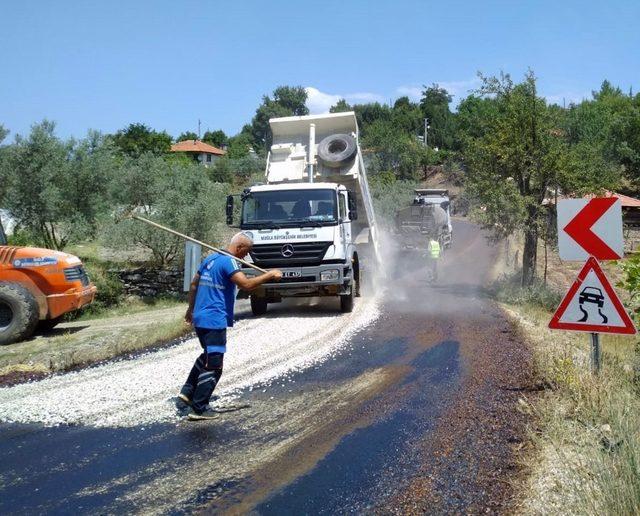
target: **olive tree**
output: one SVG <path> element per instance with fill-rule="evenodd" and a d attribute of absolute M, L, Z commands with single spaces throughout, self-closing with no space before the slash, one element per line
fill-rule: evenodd
<path fill-rule="evenodd" d="M 119 205 L 121 210 L 134 212 L 200 240 L 217 243 L 225 218 L 225 204 L 228 185 L 212 182 L 207 176 L 204 167 L 194 164 L 172 163 L 151 155 L 143 155 L 140 159 L 127 162 L 123 167 L 120 177 L 114 181 L 112 194 L 115 204 Z M 117 217 L 114 222 L 103 229 L 103 240 L 109 247 L 127 249 L 134 247 L 145 249 L 150 252 L 156 265 L 165 266 L 172 264 L 183 255 L 184 240 L 135 220 L 127 219 L 118 221 Z"/>
<path fill-rule="evenodd" d="M 115 169 L 116 163 L 111 152 L 100 134 L 92 132 L 83 140 L 60 140 L 55 134 L 55 123 L 46 120 L 33 126 L 28 137 L 17 136 L 15 143 L 3 151 L 3 171 L 6 189 L 3 201 L 4 206 L 16 221 L 18 227 L 29 232 L 34 242 L 53 249 L 63 249 L 68 243 L 92 237 L 96 231 L 98 217 L 107 210 L 106 195 L 107 188 Z"/>

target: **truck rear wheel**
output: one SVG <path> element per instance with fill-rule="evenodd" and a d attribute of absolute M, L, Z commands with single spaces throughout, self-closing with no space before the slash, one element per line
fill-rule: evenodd
<path fill-rule="evenodd" d="M 0 285 L 0 345 L 4 345 L 23 340 L 31 336 L 35 329 L 39 319 L 39 312 L 38 305 L 35 298 L 28 289 L 16 284 L 4 283 Z"/>
<path fill-rule="evenodd" d="M 250 300 L 252 312 L 254 316 L 263 315 L 267 313 L 268 302 L 266 297 L 260 297 L 255 295 L 251 295 Z"/>

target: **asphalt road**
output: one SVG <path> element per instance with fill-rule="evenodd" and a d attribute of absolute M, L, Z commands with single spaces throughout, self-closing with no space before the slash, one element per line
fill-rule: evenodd
<path fill-rule="evenodd" d="M 275 307 L 263 323 L 252 319 L 237 334 L 292 348 L 285 360 L 296 364 L 275 377 L 247 376 L 234 393 L 252 406 L 201 424 L 167 419 L 165 405 L 123 402 L 122 409 L 131 418 L 104 417 L 99 425 L 69 415 L 70 424 L 49 427 L 37 422 L 42 409 L 59 415 L 78 406 L 64 400 L 75 396 L 68 378 L 22 390 L 0 392 L 0 409 L 2 396 L 24 396 L 26 408 L 33 399 L 33 423 L 0 423 L 0 513 L 167 513 L 212 512 L 278 514 L 326 514 L 340 512 L 425 513 L 507 511 L 513 502 L 512 481 L 519 474 L 515 456 L 522 439 L 523 421 L 515 409 L 519 393 L 528 386 L 528 353 L 498 308 L 485 298 L 482 287 L 498 255 L 477 228 L 463 221 L 455 224 L 453 248 L 444 256 L 437 285 L 425 283 L 425 270 L 411 257 L 398 257 L 386 290 L 376 289 L 377 302 L 359 300 L 360 309 L 349 319 L 336 318 L 331 304 L 300 308 Z M 76 389 L 103 388 L 108 399 L 110 384 L 123 379 L 122 369 L 152 371 L 154 362 L 173 360 L 178 352 L 187 362 L 195 350 L 178 347 L 129 360 L 126 364 L 93 371 Z M 314 337 L 294 331 L 305 323 L 305 316 L 313 317 Z M 57 407 L 41 406 L 35 398 L 49 392 Z M 275 329 L 296 335 L 295 342 L 280 342 Z M 340 331 L 339 325 L 350 325 L 350 331 Z"/>

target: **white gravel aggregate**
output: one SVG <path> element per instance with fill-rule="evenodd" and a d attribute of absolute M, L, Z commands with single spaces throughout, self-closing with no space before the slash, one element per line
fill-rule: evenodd
<path fill-rule="evenodd" d="M 49 427 L 64 424 L 77 424 L 101 427 L 127 427 L 153 423 L 175 421 L 177 417 L 171 398 L 177 394 L 201 348 L 197 339 L 191 339 L 177 346 L 83 370 L 64 374 L 33 382 L 0 389 L 0 422 L 41 423 Z M 378 302 L 371 298 L 360 298 L 351 314 L 329 313 L 325 310 L 316 314 L 311 310 L 297 313 L 295 307 L 268 318 L 242 320 L 229 330 L 224 372 L 215 393 L 224 400 L 231 399 L 245 388 L 262 387 L 264 393 L 275 379 L 280 384 L 291 380 L 291 374 L 318 364 L 330 357 L 346 344 L 354 333 L 372 323 L 379 315 Z"/>

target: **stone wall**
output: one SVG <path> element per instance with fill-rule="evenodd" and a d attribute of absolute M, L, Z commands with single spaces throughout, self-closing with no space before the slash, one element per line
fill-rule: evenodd
<path fill-rule="evenodd" d="M 157 269 L 140 267 L 136 269 L 118 270 L 112 271 L 119 277 L 123 284 L 123 288 L 126 295 L 132 295 L 142 297 L 152 297 L 163 294 L 179 295 L 183 294 L 183 275 L 184 273 L 182 269 Z"/>

